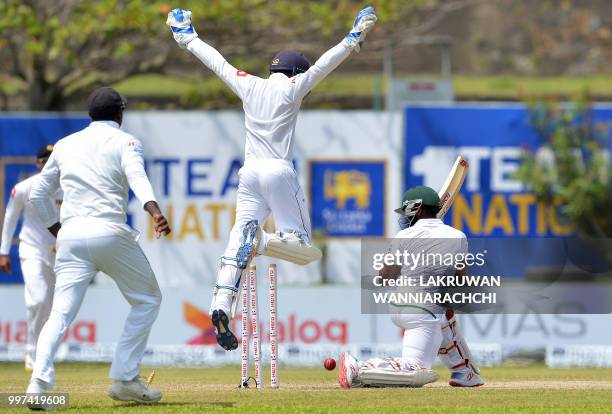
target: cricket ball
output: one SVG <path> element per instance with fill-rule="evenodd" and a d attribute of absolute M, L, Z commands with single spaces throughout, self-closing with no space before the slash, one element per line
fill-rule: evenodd
<path fill-rule="evenodd" d="M 331 358 L 326 358 L 324 362 L 324 366 L 327 370 L 331 371 L 335 369 L 336 365 L 336 363 L 335 359 Z"/>

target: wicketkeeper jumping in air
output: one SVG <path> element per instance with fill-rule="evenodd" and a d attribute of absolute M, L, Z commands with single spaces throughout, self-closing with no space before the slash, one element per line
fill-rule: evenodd
<path fill-rule="evenodd" d="M 212 320 L 217 330 L 217 342 L 226 350 L 237 349 L 238 341 L 229 328 L 230 317 L 234 315 L 242 273 L 255 255 L 265 255 L 304 265 L 320 259 L 321 251 L 310 244 L 311 226 L 305 199 L 292 163 L 294 134 L 299 109 L 303 99 L 316 85 L 337 67 L 354 51 L 358 52 L 367 34 L 378 18 L 371 6 L 359 12 L 352 29 L 343 40 L 320 57 L 312 67 L 302 52 L 284 51 L 277 54 L 270 64 L 270 76 L 266 79 L 251 75 L 230 65 L 217 50 L 198 38 L 191 21 L 191 11 L 176 9 L 169 13 L 167 21 L 179 46 L 188 50 L 225 82 L 242 101 L 245 114 L 246 137 L 245 162 L 239 173 L 239 184 L 237 192 L 236 222 L 231 232 L 228 245 L 221 260 L 211 311 Z M 268 234 L 262 231 L 260 226 L 269 214 L 273 214 L 277 234 Z"/>

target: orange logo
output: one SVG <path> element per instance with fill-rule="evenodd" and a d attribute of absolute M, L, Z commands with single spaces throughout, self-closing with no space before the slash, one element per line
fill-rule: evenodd
<path fill-rule="evenodd" d="M 183 306 L 184 310 L 184 318 L 187 323 L 200 331 L 200 334 L 187 341 L 188 345 L 202 345 L 215 344 L 217 343 L 215 329 L 211 319 L 209 315 L 190 303 L 184 302 Z"/>

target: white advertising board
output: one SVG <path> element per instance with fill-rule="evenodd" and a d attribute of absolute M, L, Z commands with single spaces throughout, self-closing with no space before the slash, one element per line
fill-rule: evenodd
<path fill-rule="evenodd" d="M 152 265 L 162 287 L 193 286 L 210 286 L 215 282 L 219 259 L 223 253 L 234 218 L 235 198 L 239 170 L 244 154 L 244 129 L 242 113 L 233 111 L 209 112 L 148 112 L 128 112 L 123 128 L 143 141 L 148 172 L 161 205 L 169 217 L 174 230 L 170 239 L 154 240 L 148 218 L 135 201 L 131 201 L 129 209 L 134 227 L 142 232 L 140 242 Z M 392 235 L 396 228 L 396 223 L 390 211 L 401 195 L 401 115 L 362 111 L 306 111 L 300 115 L 296 130 L 295 150 L 295 165 L 309 203 L 313 191 L 321 192 L 324 186 L 312 185 L 309 174 L 314 161 L 367 162 L 380 163 L 385 167 L 380 181 L 385 188 L 378 189 L 387 198 L 384 211 L 368 211 L 374 215 L 383 217 L 383 235 Z M 304 285 L 319 283 L 324 274 L 327 280 L 342 283 L 357 283 L 359 272 L 359 239 L 329 239 L 327 246 L 329 257 L 322 270 L 320 262 L 302 268 L 279 261 L 279 284 Z M 369 182 L 366 189 L 370 193 L 379 183 Z M 334 196 L 335 185 L 326 189 Z M 348 173 L 352 171 L 352 164 L 347 164 Z"/>

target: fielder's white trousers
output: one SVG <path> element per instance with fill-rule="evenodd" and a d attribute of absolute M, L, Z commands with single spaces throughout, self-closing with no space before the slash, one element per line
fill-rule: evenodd
<path fill-rule="evenodd" d="M 271 213 L 274 219 L 276 231 L 301 233 L 305 241 L 309 242 L 311 237 L 311 223 L 303 191 L 299 183 L 297 173 L 290 162 L 279 159 L 264 159 L 262 160 L 247 160 L 239 172 L 239 183 L 237 191 L 236 214 L 236 220 L 230 234 L 229 241 L 223 257 L 230 260 L 223 259 L 218 273 L 217 284 L 225 286 L 237 286 L 241 271 L 232 263 L 231 258 L 235 258 L 243 236 L 242 231 L 245 224 L 252 220 L 257 220 L 261 226 Z M 229 310 L 231 303 L 231 297 L 226 295 L 215 295 L 211 309 L 220 309 Z M 266 235 L 262 230 L 262 239 L 260 243 L 258 253 L 263 253 L 267 239 Z"/>
<path fill-rule="evenodd" d="M 57 255 L 55 269 L 57 277 L 53 305 L 50 317 L 43 327 L 37 346 L 37 356 L 32 377 L 55 385 L 53 359 L 59 345 L 68 327 L 75 317 L 83 300 L 87 288 L 98 271 L 104 272 L 112 278 L 131 307 L 117 346 L 109 377 L 115 380 L 130 380 L 139 375 L 139 366 L 143 356 L 151 328 L 158 314 L 161 301 L 161 295 L 157 281 L 148 261 L 135 239 L 133 233 L 127 226 L 103 222 L 91 219 L 74 219 L 61 228 L 57 243 Z M 108 303 L 109 309 L 114 304 Z M 98 311 L 105 312 L 105 308 Z"/>
<path fill-rule="evenodd" d="M 33 360 L 35 360 L 36 350 L 36 345 L 41 331 L 44 324 L 47 320 L 51 311 L 55 281 L 55 274 L 53 269 L 54 257 L 50 249 L 46 249 L 42 252 L 40 247 L 21 242 L 19 247 L 20 261 L 24 282 L 24 293 L 26 309 L 27 323 L 27 344 L 26 351 Z"/>

